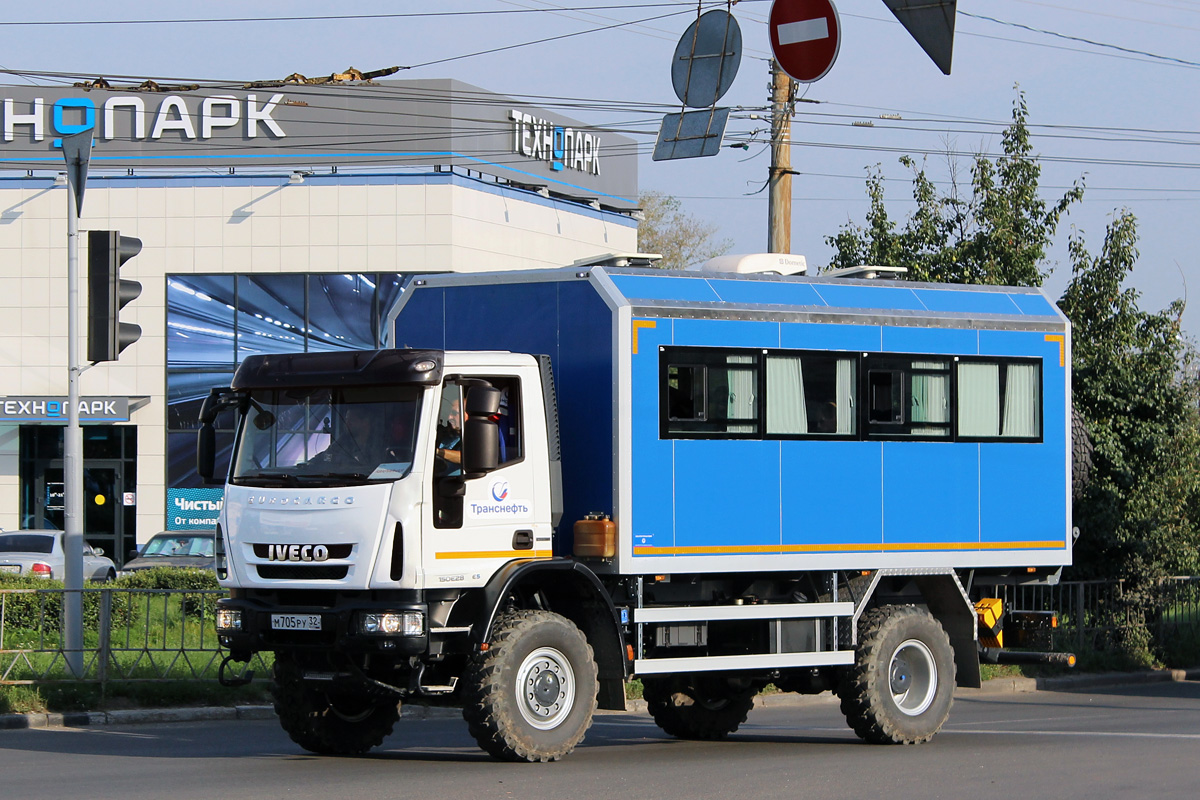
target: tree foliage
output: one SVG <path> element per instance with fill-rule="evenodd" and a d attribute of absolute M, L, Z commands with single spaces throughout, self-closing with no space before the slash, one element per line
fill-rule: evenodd
<path fill-rule="evenodd" d="M 1167 574 L 1196 573 L 1200 566 L 1197 554 L 1200 525 L 1200 429 L 1197 418 L 1197 402 L 1200 398 L 1195 353 L 1180 330 L 1181 301 L 1153 314 L 1138 308 L 1139 292 L 1124 285 L 1136 262 L 1136 222 L 1132 214 L 1122 210 L 1109 225 L 1101 253 L 1091 257 L 1078 235 L 1069 243 L 1074 274 L 1059 304 L 1073 323 L 1073 386 L 1075 403 L 1089 424 L 1094 446 L 1095 474 L 1076 512 L 1076 524 L 1086 535 L 1076 550 L 1076 574 L 1094 578 L 1124 577 L 1136 588 L 1150 587 Z"/>
<path fill-rule="evenodd" d="M 1091 481 L 1073 516 L 1082 534 L 1075 547 L 1074 577 L 1124 578 L 1135 593 L 1143 592 L 1140 608 L 1152 613 L 1152 588 L 1163 576 L 1200 571 L 1200 425 L 1197 413 L 1200 394 L 1195 353 L 1180 329 L 1181 302 L 1155 314 L 1138 308 L 1139 292 L 1125 285 L 1137 261 L 1135 216 L 1122 210 L 1114 215 L 1099 255 L 1089 255 L 1081 233 L 1073 233 L 1068 244 L 1073 276 L 1059 305 L 1073 324 L 1073 401 L 1086 422 L 1095 450 Z M 941 192 L 910 157 L 900 160 L 914 172 L 913 195 L 918 207 L 900 226 L 887 213 L 880 169 L 871 170 L 866 185 L 871 204 L 864 225 L 848 224 L 826 241 L 836 249 L 831 267 L 875 264 L 907 267 L 910 280 L 1039 286 L 1048 274 L 1047 250 L 1063 214 L 1084 195 L 1081 181 L 1052 203 L 1042 199 L 1038 189 L 1040 167 L 1029 138 L 1025 100 L 1019 94 L 1003 142 L 1004 155 L 994 162 L 980 155 L 973 160 L 970 197 Z"/>
<path fill-rule="evenodd" d="M 638 197 L 643 217 L 638 226 L 638 247 L 641 252 L 661 254 L 663 258 L 657 265 L 665 269 L 682 269 L 727 252 L 731 246 L 730 240 L 714 240 L 717 226 L 694 217 L 683 211 L 680 202 L 677 198 L 658 191 L 645 191 Z"/>
<path fill-rule="evenodd" d="M 1049 205 L 1038 192 L 1041 167 L 1033 151 L 1027 124 L 1027 105 L 1020 93 L 1013 106 L 1012 121 L 1002 136 L 1003 155 L 994 161 L 979 154 L 973 161 L 970 197 L 961 197 L 956 181 L 947 194 L 939 192 L 924 168 L 906 155 L 899 160 L 913 172 L 912 194 L 918 208 L 900 228 L 889 215 L 884 201 L 883 177 L 877 166 L 868 173 L 867 186 L 870 203 L 865 226 L 848 223 L 839 233 L 825 240 L 836 249 L 830 268 L 864 265 L 907 266 L 910 279 L 924 281 L 1031 286 L 1040 286 L 1048 272 L 1046 252 L 1063 214 L 1084 195 L 1081 181 Z"/>

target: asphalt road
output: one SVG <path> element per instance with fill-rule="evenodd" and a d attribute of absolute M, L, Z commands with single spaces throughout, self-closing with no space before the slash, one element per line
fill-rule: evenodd
<path fill-rule="evenodd" d="M 501 764 L 481 753 L 458 719 L 402 720 L 383 747 L 362 758 L 313 757 L 291 743 L 274 721 L 233 721 L 0 731 L 0 797 L 24 800 L 66 798 L 141 800 L 287 799 L 512 798 L 559 800 L 566 798 L 889 798 L 1089 798 L 1194 798 L 1200 795 L 1200 681 L 1185 681 L 1084 691 L 1017 694 L 959 694 L 947 726 L 931 744 L 911 747 L 865 745 L 854 738 L 830 697 L 806 698 L 800 705 L 756 709 L 741 730 L 722 743 L 685 742 L 666 737 L 645 714 L 599 715 L 584 744 L 562 762 L 547 765 Z"/>

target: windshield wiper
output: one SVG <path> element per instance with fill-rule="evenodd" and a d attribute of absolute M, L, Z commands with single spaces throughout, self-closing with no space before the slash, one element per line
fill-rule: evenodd
<path fill-rule="evenodd" d="M 269 486 L 299 486 L 301 482 L 299 476 L 289 473 L 256 473 L 258 474 L 243 475 L 235 478 L 235 482 L 242 482 L 246 485 Z"/>
<path fill-rule="evenodd" d="M 351 480 L 365 482 L 369 479 L 369 475 L 364 473 L 350 472 L 324 472 L 322 473 L 307 473 L 299 477 L 303 479 L 340 480 Z"/>

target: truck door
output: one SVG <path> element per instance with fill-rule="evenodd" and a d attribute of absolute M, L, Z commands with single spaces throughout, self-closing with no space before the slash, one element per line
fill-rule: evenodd
<path fill-rule="evenodd" d="M 429 587 L 482 585 L 501 564 L 517 558 L 550 557 L 549 515 L 536 513 L 540 506 L 548 502 L 548 488 L 539 486 L 536 459 L 526 458 L 528 444 L 524 422 L 524 403 L 521 380 L 517 376 L 486 375 L 470 377 L 484 380 L 502 391 L 499 425 L 501 437 L 499 467 L 481 478 L 463 479 L 461 468 L 461 435 L 465 388 L 451 378 L 442 391 L 435 442 L 433 477 L 430 483 L 433 535 L 427 539 L 425 558 Z"/>

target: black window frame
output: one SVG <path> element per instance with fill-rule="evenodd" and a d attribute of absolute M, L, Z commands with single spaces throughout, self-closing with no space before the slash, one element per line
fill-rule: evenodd
<path fill-rule="evenodd" d="M 862 359 L 859 351 L 847 351 L 777 348 L 761 349 L 762 379 L 762 388 L 760 394 L 762 400 L 760 412 L 762 419 L 762 439 L 786 441 L 798 440 L 811 441 L 861 441 L 861 412 L 863 401 L 860 389 Z M 771 433 L 767 427 L 767 410 L 770 400 L 766 366 L 766 360 L 772 357 L 793 357 L 800 357 L 802 362 L 806 359 L 849 360 L 853 363 L 854 374 L 852 378 L 855 406 L 852 422 L 853 430 L 848 433 L 824 432 L 787 433 Z"/>
<path fill-rule="evenodd" d="M 764 440 L 765 421 L 764 406 L 765 372 L 762 350 L 757 348 L 676 346 L 659 347 L 659 414 L 661 439 L 699 439 Z M 749 356 L 754 360 L 746 366 L 754 370 L 755 402 L 755 417 L 746 419 L 720 420 L 720 424 L 753 425 L 754 431 L 733 431 L 712 429 L 718 422 L 705 418 L 680 418 L 671 416 L 669 383 L 671 367 L 700 367 L 705 369 L 705 400 L 708 392 L 707 368 L 712 367 L 729 367 L 728 356 Z"/>
<path fill-rule="evenodd" d="M 879 353 L 863 353 L 859 388 L 860 398 L 860 428 L 863 440 L 956 442 L 957 400 L 957 356 L 942 354 Z M 944 423 L 912 420 L 912 386 L 914 374 L 946 374 L 948 387 L 948 420 Z M 902 417 L 899 421 L 885 422 L 871 420 L 871 374 L 881 372 L 900 373 L 900 408 Z M 913 364 L 929 361 L 946 362 L 946 371 L 917 367 Z M 914 432 L 918 428 L 937 428 L 947 431 L 943 436 L 924 431 Z"/>
<path fill-rule="evenodd" d="M 774 348 L 680 346 L 659 346 L 659 439 L 783 441 L 788 440 L 821 441 L 892 441 L 954 443 L 1043 443 L 1045 428 L 1045 360 L 1038 357 L 852 351 Z M 853 360 L 855 372 L 856 429 L 848 434 L 826 433 L 770 433 L 767 428 L 768 395 L 766 361 L 771 356 L 790 356 Z M 1038 425 L 1037 436 L 962 436 L 959 432 L 959 363 L 1012 364 L 1032 365 L 1036 368 Z M 671 367 L 727 366 L 726 358 L 731 355 L 753 356 L 757 390 L 755 432 L 736 432 L 713 430 L 711 419 L 670 417 L 669 390 Z M 911 420 L 912 379 L 914 374 L 946 374 L 947 381 L 949 420 L 945 423 Z M 873 372 L 886 371 L 900 374 L 902 420 L 898 422 L 880 422 L 870 420 L 870 377 Z M 1006 370 L 1000 370 L 1000 419 L 1003 420 Z M 946 371 L 913 366 L 921 362 L 946 363 Z M 913 430 L 922 428 L 945 429 L 945 435 Z M 679 430 L 680 422 L 689 429 Z"/>
<path fill-rule="evenodd" d="M 991 364 L 1006 366 L 1013 364 L 1034 365 L 1036 370 L 1037 386 L 1036 407 L 1038 411 L 1037 435 L 1033 437 L 997 436 L 980 436 L 960 435 L 958 431 L 959 410 L 956 397 L 954 405 L 953 421 L 956 441 L 983 443 L 1040 443 L 1044 441 L 1045 427 L 1045 402 L 1044 359 L 1034 357 L 992 356 L 961 356 L 954 359 L 953 380 L 957 393 L 958 381 L 958 365 L 962 363 Z M 1002 431 L 1004 415 L 1005 392 L 1007 379 L 1007 370 L 1000 370 L 998 383 L 999 399 L 999 418 Z"/>

